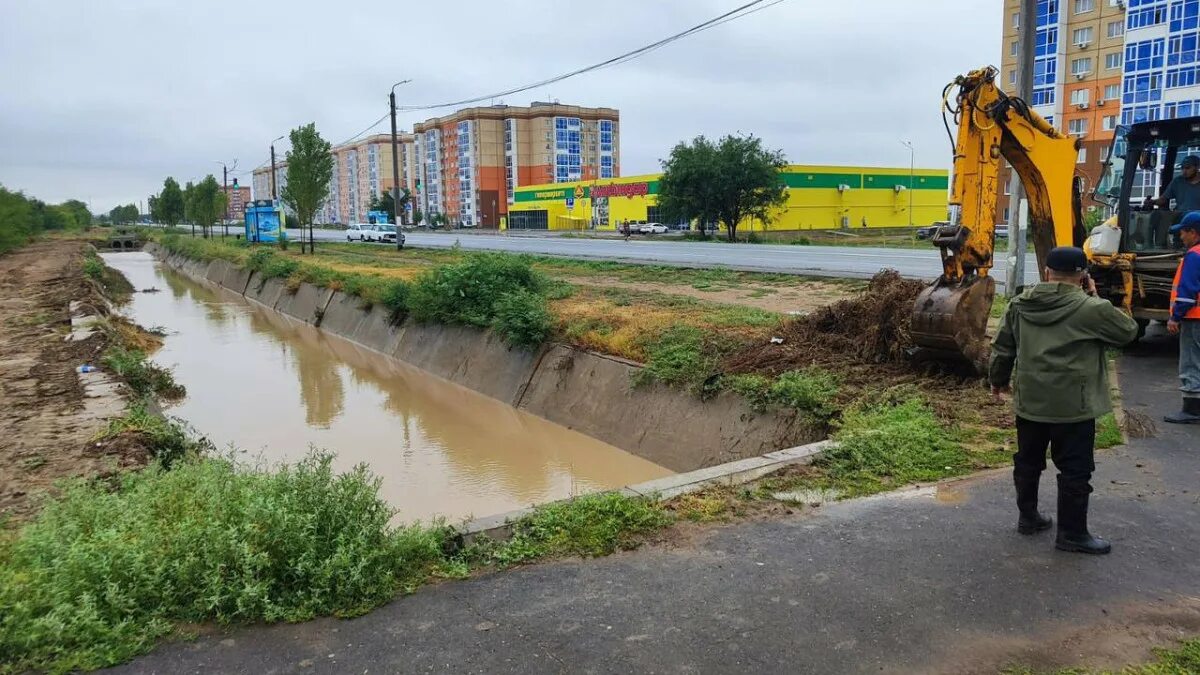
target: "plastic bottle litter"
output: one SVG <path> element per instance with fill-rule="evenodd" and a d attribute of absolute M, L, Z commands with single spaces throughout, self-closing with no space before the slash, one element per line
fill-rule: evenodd
<path fill-rule="evenodd" d="M 76 371 L 79 373 L 87 373 L 92 372 L 98 370 L 94 366 L 86 364 L 77 367 Z"/>

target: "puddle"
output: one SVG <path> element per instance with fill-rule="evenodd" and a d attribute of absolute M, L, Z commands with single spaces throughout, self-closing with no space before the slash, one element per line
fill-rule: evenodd
<path fill-rule="evenodd" d="M 107 264 L 123 272 L 137 289 L 160 288 L 162 293 L 136 293 L 124 312 L 144 327 L 163 327 L 169 334 L 153 360 L 174 370 L 175 378 L 188 389 L 188 398 L 166 411 L 187 421 L 220 447 L 231 445 L 269 461 L 293 461 L 305 455 L 310 445 L 335 452 L 341 471 L 365 462 L 382 480 L 381 495 L 400 510 L 399 521 L 427 520 L 440 515 L 452 520 L 495 514 L 525 506 L 671 475 L 670 471 L 617 448 L 526 413 L 252 303 L 228 291 L 204 286 L 162 266 L 147 253 L 102 254 Z"/>

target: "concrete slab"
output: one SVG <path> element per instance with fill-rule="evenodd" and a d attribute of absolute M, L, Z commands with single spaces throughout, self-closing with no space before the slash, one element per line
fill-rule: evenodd
<path fill-rule="evenodd" d="M 327 306 L 334 292 L 330 289 L 318 287 L 308 283 L 303 283 L 293 292 L 285 288 L 274 306 L 275 310 L 301 321 L 312 324 L 320 324 Z"/>

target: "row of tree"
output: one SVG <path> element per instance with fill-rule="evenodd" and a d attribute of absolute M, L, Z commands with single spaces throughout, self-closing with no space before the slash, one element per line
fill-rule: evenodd
<path fill-rule="evenodd" d="M 227 202 L 227 195 L 211 173 L 198 183 L 188 182 L 182 189 L 173 177 L 166 177 L 161 192 L 149 198 L 149 207 L 151 218 L 154 222 L 175 226 L 181 223 L 188 223 L 192 226 L 194 235 L 196 227 L 200 227 L 202 234 L 207 239 L 210 235 L 212 226 L 225 217 Z"/>
<path fill-rule="evenodd" d="M 137 223 L 141 215 L 138 206 L 131 204 L 126 205 L 119 205 L 110 210 L 106 218 L 101 218 L 107 222 L 115 225 L 130 224 Z"/>
<path fill-rule="evenodd" d="M 93 217 L 85 202 L 73 199 L 53 205 L 25 195 L 19 191 L 11 191 L 0 184 L 0 254 L 25 244 L 35 235 L 47 231 L 84 229 L 92 225 Z"/>

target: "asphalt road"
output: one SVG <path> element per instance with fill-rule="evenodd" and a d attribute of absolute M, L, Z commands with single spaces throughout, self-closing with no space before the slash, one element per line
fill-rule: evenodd
<path fill-rule="evenodd" d="M 564 560 L 430 586 L 354 620 L 238 627 L 165 646 L 113 672 L 135 674 L 198 673 L 264 674 L 269 673 L 815 673 L 826 675 L 873 673 L 995 673 L 1012 663 L 1049 671 L 1081 665 L 1111 668 L 1149 657 L 1147 648 L 1200 632 L 1200 505 L 1195 491 L 1200 470 L 1200 429 L 1159 424 L 1156 435 L 1098 455 L 1091 516 L 1092 530 L 1114 542 L 1111 556 L 1091 557 L 1054 551 L 1052 530 L 1033 537 L 1017 535 L 1010 474 L 1000 470 L 934 489 L 910 490 L 726 526 L 690 529 L 667 543 L 595 560 Z M 1161 344 L 1144 346 L 1122 357 L 1120 375 L 1125 409 L 1156 418 L 1180 405 L 1173 352 Z M 1054 515 L 1055 484 L 1053 467 L 1042 478 L 1042 510 Z"/>
<path fill-rule="evenodd" d="M 881 269 L 894 268 L 904 276 L 932 280 L 941 273 L 939 254 L 931 245 L 928 250 L 852 247 L 730 244 L 636 239 L 571 239 L 552 236 L 468 234 L 419 232 L 406 232 L 406 245 L 424 248 L 449 248 L 457 243 L 465 250 L 492 250 L 578 258 L 591 258 L 641 264 L 653 264 L 705 268 L 722 267 L 747 271 L 859 278 L 869 278 Z M 992 272 L 999 285 L 1003 286 L 1007 265 L 1003 257 L 999 257 Z M 316 230 L 314 236 L 319 240 L 345 241 L 342 232 Z M 1036 280 L 1038 271 L 1031 255 L 1027 260 L 1027 279 Z M 299 237 L 299 230 L 288 230 L 288 236 L 294 239 Z"/>

